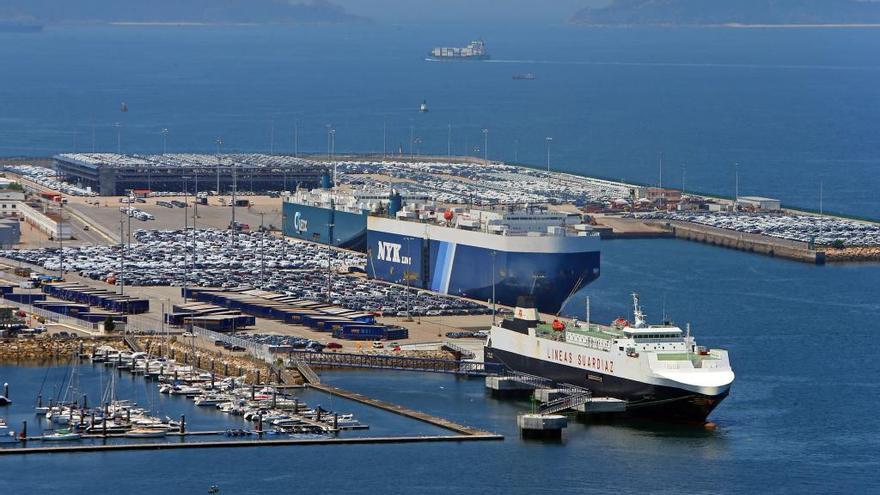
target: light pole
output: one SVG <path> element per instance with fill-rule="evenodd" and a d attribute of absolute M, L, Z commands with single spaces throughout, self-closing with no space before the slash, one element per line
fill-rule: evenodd
<path fill-rule="evenodd" d="M 237 170 L 235 162 L 231 163 L 232 171 L 232 201 L 230 233 L 231 242 L 233 249 L 236 247 L 237 231 L 235 216 L 237 185 Z"/>
<path fill-rule="evenodd" d="M 119 246 L 120 258 L 120 272 L 119 279 L 120 291 L 120 295 L 124 295 L 124 280 L 125 262 L 124 219 L 120 216 L 120 232 L 119 230 L 120 238 Z M 120 214 L 124 214 L 121 210 Z"/>
<path fill-rule="evenodd" d="M 265 271 L 265 238 L 264 217 L 264 213 L 260 212 L 261 222 L 260 228 L 261 232 L 261 248 L 260 261 L 261 265 L 260 272 L 260 278 L 261 290 L 265 285 L 264 281 Z"/>
<path fill-rule="evenodd" d="M 332 125 L 330 124 L 326 124 L 327 134 L 327 158 L 329 162 L 331 159 L 331 133 Z"/>
<path fill-rule="evenodd" d="M 114 125 L 117 131 L 117 154 L 121 154 L 121 134 L 122 124 L 119 122 L 115 122 Z"/>
<path fill-rule="evenodd" d="M 169 129 L 168 128 L 164 128 L 160 130 L 163 138 L 163 155 L 167 154 L 167 137 L 169 133 Z"/>
<path fill-rule="evenodd" d="M 514 163 L 517 163 L 518 161 L 518 147 L 519 141 L 520 140 L 516 139 L 514 141 Z"/>
<path fill-rule="evenodd" d="M 334 223 L 327 223 L 328 230 L 327 249 L 327 301 L 328 304 L 332 302 L 332 298 L 331 294 L 332 288 L 332 249 L 333 231 Z"/>
<path fill-rule="evenodd" d="M 484 161 L 488 161 L 488 141 L 489 129 L 487 128 L 483 128 L 482 132 L 484 136 Z"/>
<path fill-rule="evenodd" d="M 60 210 L 58 224 L 59 253 L 59 269 L 60 273 L 59 276 L 62 281 L 64 278 L 64 266 L 63 243 L 63 215 L 64 211 L 63 207 L 64 203 L 63 198 L 59 205 Z"/>
<path fill-rule="evenodd" d="M 128 255 L 130 254 L 131 244 L 131 225 L 132 209 L 132 205 L 134 201 L 134 195 L 132 190 L 129 190 L 128 205 L 128 209 L 127 214 L 128 218 L 127 225 L 127 236 L 128 240 L 127 244 L 126 253 Z"/>
<path fill-rule="evenodd" d="M 414 136 L 414 125 L 411 125 L 410 128 L 410 159 L 412 160 L 414 156 L 413 154 Z"/>
<path fill-rule="evenodd" d="M 216 192 L 219 196 L 221 194 L 220 185 L 220 179 L 221 157 L 221 151 L 223 143 L 222 137 L 217 137 L 215 142 L 217 151 L 216 179 Z"/>
<path fill-rule="evenodd" d="M 550 184 L 551 179 L 550 176 L 551 171 L 550 168 L 550 151 L 551 145 L 553 138 L 548 136 L 545 140 L 546 142 L 546 161 L 548 177 L 548 187 Z"/>
<path fill-rule="evenodd" d="M 422 143 L 423 142 L 421 137 L 416 137 L 414 142 L 416 147 L 416 156 L 420 156 L 420 146 Z"/>
<path fill-rule="evenodd" d="M 383 119 L 383 157 L 387 157 L 387 117 L 386 117 L 384 118 Z"/>
<path fill-rule="evenodd" d="M 183 180 L 184 190 L 184 241 L 183 243 L 184 247 L 183 252 L 184 256 L 183 265 L 184 263 L 183 284 L 182 290 L 183 294 L 183 302 L 186 303 L 187 299 L 188 274 L 189 270 L 188 257 L 188 251 L 186 248 L 186 238 L 189 226 L 188 223 L 188 184 L 189 176 L 184 176 L 180 178 Z"/>
<path fill-rule="evenodd" d="M 448 123 L 447 142 L 447 158 L 451 157 L 451 151 L 452 131 L 452 127 L 451 122 L 449 125 Z"/>
<path fill-rule="evenodd" d="M 335 153 L 335 136 L 336 130 L 331 128 L 330 133 L 330 140 L 331 144 L 330 151 L 331 160 L 333 161 L 333 183 L 334 189 L 337 185 L 337 164 L 334 159 Z"/>

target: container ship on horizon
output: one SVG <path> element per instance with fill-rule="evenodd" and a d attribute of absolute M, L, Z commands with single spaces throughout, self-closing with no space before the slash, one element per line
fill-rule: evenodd
<path fill-rule="evenodd" d="M 476 40 L 471 42 L 465 47 L 436 47 L 432 49 L 426 60 L 431 61 L 464 60 L 488 60 L 490 57 L 486 50 L 485 42 L 481 40 Z"/>
<path fill-rule="evenodd" d="M 342 194 L 328 189 L 317 189 L 310 191 L 299 191 L 285 198 L 283 209 L 283 232 L 287 236 L 364 252 L 368 255 L 366 271 L 372 278 L 484 301 L 491 301 L 494 292 L 496 303 L 513 307 L 519 295 L 532 295 L 541 311 L 556 313 L 570 296 L 600 276 L 600 238 L 579 214 L 554 212 L 541 208 L 514 208 L 483 209 L 436 206 L 424 195 L 381 194 L 358 192 Z"/>

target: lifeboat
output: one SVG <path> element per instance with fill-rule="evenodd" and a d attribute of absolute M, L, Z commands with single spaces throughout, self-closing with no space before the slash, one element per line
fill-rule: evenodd
<path fill-rule="evenodd" d="M 614 327 L 619 328 L 617 329 L 628 327 L 630 326 L 630 322 L 624 318 L 623 317 L 619 317 L 613 321 L 611 325 Z"/>
<path fill-rule="evenodd" d="M 566 326 L 564 323 L 557 319 L 554 319 L 551 326 L 553 330 L 558 332 L 561 331 L 565 330 Z"/>

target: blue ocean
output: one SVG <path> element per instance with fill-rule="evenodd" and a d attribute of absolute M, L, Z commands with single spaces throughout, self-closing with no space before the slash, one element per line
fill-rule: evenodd
<path fill-rule="evenodd" d="M 38 35 L 0 34 L 0 155 L 49 155 L 63 151 L 117 150 L 116 122 L 120 122 L 123 152 L 162 152 L 161 128 L 169 129 L 168 151 L 215 151 L 217 137 L 223 138 L 225 151 L 293 152 L 295 128 L 300 151 L 326 152 L 326 125 L 336 128 L 336 151 L 409 151 L 411 130 L 421 153 L 447 154 L 448 132 L 452 126 L 452 152 L 546 166 L 546 137 L 551 137 L 552 168 L 611 178 L 732 196 L 738 171 L 741 193 L 777 197 L 792 206 L 817 209 L 822 182 L 825 210 L 880 219 L 880 204 L 875 193 L 880 142 L 875 124 L 880 107 L 880 32 L 874 29 L 609 29 L 551 26 L 374 24 L 365 26 L 318 26 L 290 28 L 53 27 Z M 486 41 L 493 60 L 485 63 L 430 63 L 423 60 L 433 45 L 459 46 L 480 35 Z M 534 81 L 513 80 L 514 74 L 534 73 Z M 489 129 L 488 150 L 484 149 L 482 129 Z M 430 111 L 421 115 L 417 109 L 425 99 Z M 119 111 L 124 100 L 129 112 Z"/>
<path fill-rule="evenodd" d="M 163 128 L 169 128 L 168 151 L 214 151 L 220 135 L 226 150 L 292 152 L 296 126 L 300 151 L 326 151 L 326 124 L 335 127 L 337 151 L 382 151 L 385 125 L 388 150 L 409 149 L 410 130 L 423 141 L 418 152 L 445 154 L 451 124 L 453 153 L 471 152 L 543 167 L 546 159 L 545 137 L 552 137 L 551 164 L 555 169 L 653 184 L 732 196 L 737 172 L 741 193 L 780 197 L 786 204 L 816 209 L 821 182 L 826 210 L 880 219 L 880 201 L 875 193 L 880 144 L 875 124 L 880 113 L 880 30 L 598 29 L 555 27 L 371 25 L 355 27 L 247 28 L 54 28 L 33 36 L 0 34 L 0 154 L 43 156 L 62 151 L 85 151 L 93 149 L 114 151 L 117 146 L 116 121 L 122 125 L 121 148 L 126 152 L 160 152 Z M 503 442 L 445 444 L 225 449 L 14 457 L 0 457 L 0 493 L 31 494 L 63 489 L 65 493 L 203 493 L 214 483 L 225 493 L 609 493 L 869 493 L 877 490 L 880 441 L 880 363 L 873 357 L 880 265 L 813 266 L 675 240 L 616 240 L 602 243 L 602 276 L 571 303 L 571 313 L 591 294 L 593 319 L 604 322 L 628 313 L 632 290 L 640 293 L 650 318 L 689 322 L 700 344 L 728 349 L 737 378 L 729 398 L 711 415 L 716 431 L 646 423 L 569 425 L 560 444 L 520 440 L 514 419 L 529 403 L 488 399 L 479 380 L 403 372 L 323 374 L 327 382 L 504 434 Z M 17 385 L 18 402 L 0 413 L 12 426 L 31 416 L 28 403 L 39 389 L 44 369 L 0 366 L 0 379 Z M 432 63 L 422 60 L 431 46 L 463 44 L 479 35 L 488 41 L 492 63 Z M 379 432 L 424 433 L 424 426 L 358 409 Z M 326 405 L 340 410 L 357 408 L 335 398 Z M 514 73 L 534 72 L 534 81 L 513 80 Z M 483 128 L 490 129 L 488 150 L 483 149 Z M 417 112 L 423 99 L 431 111 Z"/>

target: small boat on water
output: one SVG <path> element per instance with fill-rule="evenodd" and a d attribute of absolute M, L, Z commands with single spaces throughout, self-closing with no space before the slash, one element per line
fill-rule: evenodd
<path fill-rule="evenodd" d="M 18 440 L 14 431 L 10 430 L 6 424 L 3 419 L 0 419 L 0 444 L 9 443 L 16 443 Z"/>
<path fill-rule="evenodd" d="M 167 430 L 160 429 L 146 428 L 140 428 L 138 429 L 134 429 L 125 433 L 125 438 L 161 438 L 167 436 Z"/>
<path fill-rule="evenodd" d="M 535 80 L 536 78 L 535 74 L 533 73 L 524 73 L 522 74 L 517 74 L 513 75 L 513 79 L 516 80 Z"/>
<path fill-rule="evenodd" d="M 0 406 L 7 406 L 11 404 L 13 402 L 10 400 L 5 396 L 3 395 L 0 395 Z"/>
<path fill-rule="evenodd" d="M 68 429 L 60 429 L 48 434 L 43 434 L 41 438 L 44 441 L 67 441 L 78 440 L 82 438 L 81 434 L 74 432 Z"/>

